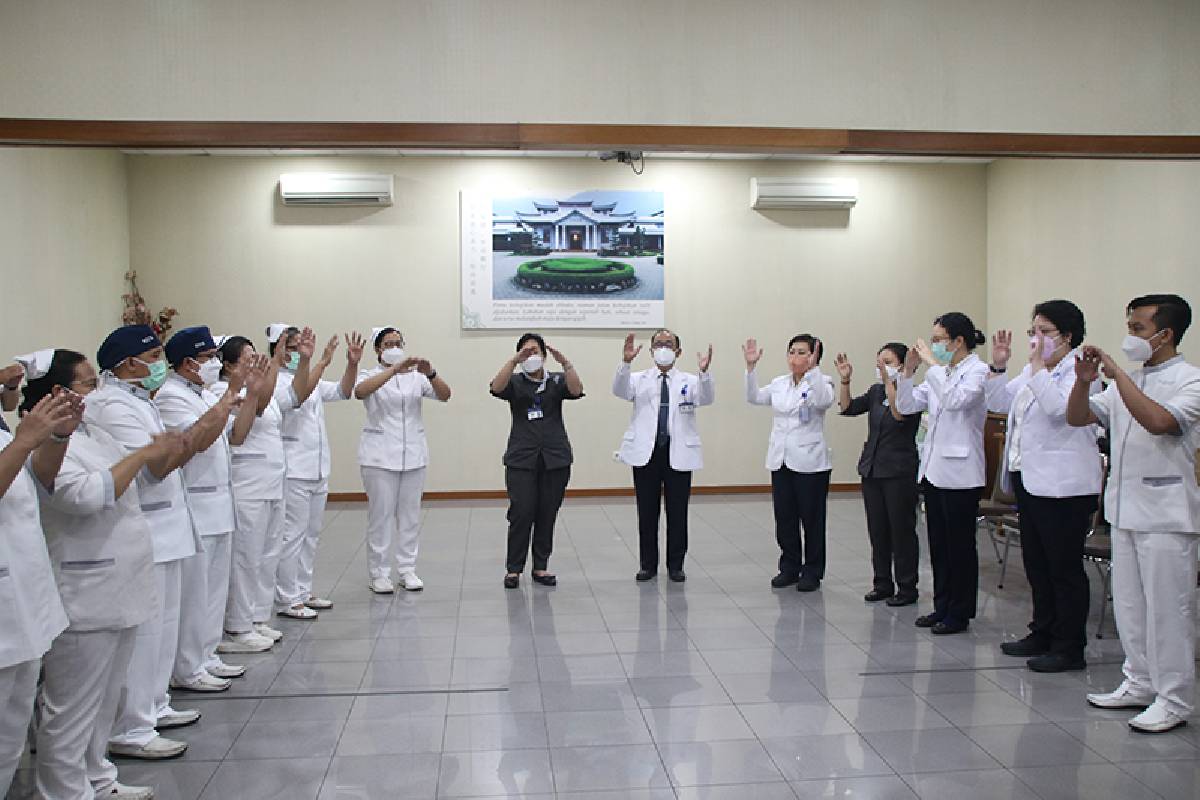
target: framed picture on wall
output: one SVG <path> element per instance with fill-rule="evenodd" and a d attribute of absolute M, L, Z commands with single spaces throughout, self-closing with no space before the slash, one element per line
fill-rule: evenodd
<path fill-rule="evenodd" d="M 613 328 L 622 330 L 663 326 L 666 213 L 661 191 L 599 190 L 534 193 L 509 196 L 491 195 L 484 191 L 464 190 L 461 194 L 461 324 L 464 329 L 497 328 Z"/>

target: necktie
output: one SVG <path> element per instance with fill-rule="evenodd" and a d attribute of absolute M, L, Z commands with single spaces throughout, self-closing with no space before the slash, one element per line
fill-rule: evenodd
<path fill-rule="evenodd" d="M 661 386 L 656 439 L 656 446 L 665 446 L 669 441 L 670 436 L 669 427 L 669 386 L 666 373 L 661 373 L 660 378 Z"/>

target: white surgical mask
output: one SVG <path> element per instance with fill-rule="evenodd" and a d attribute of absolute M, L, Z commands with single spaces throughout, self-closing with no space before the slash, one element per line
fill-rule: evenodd
<path fill-rule="evenodd" d="M 1127 358 L 1131 361 L 1139 363 L 1149 360 L 1158 349 L 1150 344 L 1150 341 L 1160 335 L 1161 331 L 1146 339 L 1130 334 L 1124 337 L 1121 348 Z"/>
<path fill-rule="evenodd" d="M 221 361 L 215 358 L 209 358 L 208 360 L 199 364 L 198 372 L 198 376 L 203 386 L 210 386 L 219 380 L 222 365 Z"/>
<path fill-rule="evenodd" d="M 900 368 L 892 365 L 885 365 L 885 370 L 888 380 L 894 382 L 900 374 Z"/>
<path fill-rule="evenodd" d="M 403 362 L 405 358 L 405 352 L 403 348 L 399 347 L 391 347 L 383 350 L 381 354 L 381 358 L 382 362 L 388 365 L 395 365 Z"/>
<path fill-rule="evenodd" d="M 521 363 L 521 367 L 524 372 L 531 375 L 542 369 L 544 362 L 543 356 L 538 355 L 531 355 Z"/>
<path fill-rule="evenodd" d="M 665 367 L 669 367 L 676 361 L 676 354 L 674 350 L 668 347 L 658 347 L 653 349 L 653 359 L 658 366 Z"/>

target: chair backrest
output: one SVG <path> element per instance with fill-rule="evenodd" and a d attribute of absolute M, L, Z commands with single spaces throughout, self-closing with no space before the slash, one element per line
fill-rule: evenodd
<path fill-rule="evenodd" d="M 1007 415 L 993 412 L 988 412 L 984 429 L 985 481 L 984 491 L 982 496 L 994 499 L 994 487 L 998 483 L 999 467 L 1002 461 L 1005 448 L 1007 421 Z"/>

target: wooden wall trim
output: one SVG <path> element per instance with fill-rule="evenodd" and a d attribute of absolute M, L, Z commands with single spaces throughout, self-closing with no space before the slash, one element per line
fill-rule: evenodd
<path fill-rule="evenodd" d="M 313 122 L 84 120 L 0 118 L 0 145 L 123 147 L 139 149 L 176 148 L 289 147 L 387 147 L 425 149 L 556 150 L 637 149 L 673 151 L 821 154 L 926 155 L 974 157 L 1026 156 L 1092 158 L 1200 158 L 1200 135 L 1095 135 L 720 126 L 503 123 Z"/>
<path fill-rule="evenodd" d="M 507 500 L 506 490 L 495 489 L 490 490 L 432 491 L 423 493 L 423 500 L 430 501 Z M 692 488 L 692 495 L 716 496 L 723 495 L 753 495 L 770 494 L 772 488 L 768 483 L 748 485 L 696 486 Z M 567 498 L 600 498 L 633 497 L 635 492 L 631 487 L 614 487 L 567 489 L 566 494 Z M 367 498 L 365 492 L 330 492 L 329 502 L 366 502 Z M 830 483 L 830 493 L 857 493 L 860 489 L 860 483 Z"/>

